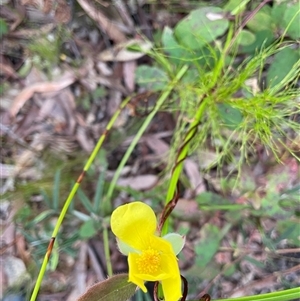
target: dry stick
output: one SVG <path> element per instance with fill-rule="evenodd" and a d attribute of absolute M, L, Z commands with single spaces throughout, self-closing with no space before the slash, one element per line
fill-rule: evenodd
<path fill-rule="evenodd" d="M 30 301 L 35 301 L 43 278 L 45 273 L 48 262 L 59 230 L 71 202 L 77 191 L 87 171 L 90 167 L 93 162 L 109 131 L 112 127 L 117 118 L 121 112 L 125 107 L 130 100 L 129 96 L 128 98 L 124 100 L 118 109 L 112 117 L 102 135 L 99 139 L 96 145 L 84 167 L 65 202 L 54 229 L 52 235 L 52 237 L 50 241 L 37 279 L 33 292 L 31 296 Z"/>

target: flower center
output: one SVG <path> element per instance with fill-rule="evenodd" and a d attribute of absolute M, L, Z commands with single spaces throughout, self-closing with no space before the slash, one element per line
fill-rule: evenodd
<path fill-rule="evenodd" d="M 137 258 L 137 267 L 140 273 L 147 274 L 153 274 L 157 272 L 160 266 L 160 262 L 161 260 L 160 256 L 159 251 L 151 249 L 147 249 L 149 250 L 142 251 L 144 252 L 138 256 L 140 257 Z"/>

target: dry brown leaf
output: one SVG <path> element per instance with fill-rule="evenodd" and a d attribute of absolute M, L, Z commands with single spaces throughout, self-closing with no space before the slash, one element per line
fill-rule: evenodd
<path fill-rule="evenodd" d="M 215 152 L 208 150 L 201 150 L 199 153 L 199 165 L 201 169 L 203 169 L 215 166 L 217 164 L 218 160 L 218 154 Z"/>
<path fill-rule="evenodd" d="M 78 0 L 77 2 L 79 3 L 82 8 L 89 16 L 92 19 L 97 23 L 98 23 L 100 28 L 105 32 L 106 32 L 110 39 L 117 43 L 126 41 L 126 37 L 113 22 L 106 17 L 101 11 L 97 10 L 95 6 L 93 5 L 91 1 L 83 0 Z"/>
<path fill-rule="evenodd" d="M 18 257 L 20 257 L 25 264 L 28 265 L 30 262 L 31 255 L 30 250 L 29 252 L 26 245 L 26 241 L 24 236 L 20 234 L 17 234 L 16 237 L 15 242 L 17 243 L 15 244 L 16 248 Z"/>
<path fill-rule="evenodd" d="M 30 275 L 27 272 L 26 267 L 23 261 L 20 259 L 16 257 L 9 255 L 4 255 L 2 261 L 3 259 L 2 265 L 1 265 L 7 278 L 8 286 L 10 288 L 14 286 L 18 286 L 20 287 L 23 283 L 23 285 L 30 279 Z"/>
<path fill-rule="evenodd" d="M 55 24 L 51 23 L 49 24 L 43 25 L 39 27 L 39 30 L 33 29 L 21 29 L 17 31 L 13 32 L 10 33 L 10 37 L 17 39 L 19 38 L 22 39 L 32 39 L 38 36 L 46 35 L 51 31 L 52 31 L 55 26 Z M 44 19 L 45 23 L 50 22 L 52 22 L 52 19 L 51 21 L 49 16 L 49 19 L 47 16 L 47 19 Z"/>
<path fill-rule="evenodd" d="M 71 7 L 67 3 L 65 0 L 57 0 L 55 12 L 55 20 L 59 23 L 68 23 L 71 19 Z"/>
<path fill-rule="evenodd" d="M 158 177 L 155 175 L 140 175 L 135 177 L 119 178 L 117 185 L 125 187 L 129 187 L 136 190 L 146 190 L 151 188 L 155 185 L 158 180 Z"/>
<path fill-rule="evenodd" d="M 86 242 L 80 242 L 80 244 L 78 256 L 76 263 L 74 272 L 75 274 L 75 284 L 73 289 L 68 297 L 66 301 L 70 301 L 77 300 L 79 296 L 83 294 L 85 292 L 86 288 L 87 269 L 86 262 L 87 262 L 88 246 Z"/>
<path fill-rule="evenodd" d="M 12 67 L 10 63 L 1 55 L 0 56 L 0 74 L 8 77 L 12 77 L 14 79 L 18 79 L 19 77 L 18 75 Z"/>
<path fill-rule="evenodd" d="M 156 154 L 160 156 L 162 156 L 168 153 L 169 149 L 169 145 L 161 139 L 159 138 L 155 135 L 149 135 L 144 138 L 144 140 L 149 148 Z"/>
<path fill-rule="evenodd" d="M 199 210 L 197 202 L 194 200 L 189 200 L 181 198 L 180 198 L 177 203 L 176 207 L 174 209 L 174 213 L 176 213 L 176 215 L 179 215 L 181 220 L 192 221 L 199 221 L 203 215 Z"/>
<path fill-rule="evenodd" d="M 137 64 L 136 61 L 127 61 L 129 62 L 124 62 L 123 67 L 123 77 L 125 85 L 129 92 L 133 92 L 135 89 L 135 72 Z"/>
<path fill-rule="evenodd" d="M 52 10 L 54 2 L 54 0 L 44 0 L 43 5 L 43 13 L 46 14 L 50 13 L 51 9 Z"/>
<path fill-rule="evenodd" d="M 152 43 L 148 41 L 137 39 L 131 39 L 131 40 L 117 44 L 111 49 L 104 50 L 104 51 L 99 54 L 98 59 L 102 61 L 113 61 L 124 62 L 129 61 L 136 60 L 142 57 L 151 49 L 152 45 Z M 130 46 L 134 46 L 132 45 L 138 45 L 136 46 L 140 47 L 141 51 L 133 51 L 126 49 Z"/>
<path fill-rule="evenodd" d="M 109 93 L 109 100 L 107 106 L 107 112 L 108 116 L 112 116 L 119 108 L 120 105 L 122 101 L 122 95 L 119 91 L 115 90 L 110 90 Z M 118 127 L 116 124 L 115 127 Z M 121 127 L 123 125 L 122 123 Z"/>
<path fill-rule="evenodd" d="M 106 279 L 106 276 L 101 265 L 99 261 L 99 257 L 97 253 L 98 252 L 103 249 L 101 248 L 98 250 L 95 253 L 95 248 L 92 248 L 89 244 L 88 246 L 88 254 L 90 262 L 95 274 L 96 274 L 96 280 L 98 281 L 102 281 Z"/>
<path fill-rule="evenodd" d="M 78 126 L 77 129 L 76 134 L 76 138 L 80 145 L 87 153 L 91 153 L 95 145 L 93 141 L 88 137 L 87 133 L 86 128 L 82 126 Z"/>
<path fill-rule="evenodd" d="M 187 174 L 193 189 L 195 193 L 195 195 L 197 195 L 205 191 L 206 191 L 205 186 L 203 179 L 203 178 L 200 173 L 198 165 L 193 161 L 191 159 L 187 158 L 184 162 L 184 168 Z"/>
<path fill-rule="evenodd" d="M 56 92 L 65 88 L 72 84 L 76 79 L 75 74 L 70 72 L 66 74 L 59 80 L 54 82 L 44 82 L 32 84 L 31 86 L 24 88 L 18 96 L 14 99 L 9 111 L 11 117 L 15 117 L 26 102 L 28 100 L 36 93 Z"/>

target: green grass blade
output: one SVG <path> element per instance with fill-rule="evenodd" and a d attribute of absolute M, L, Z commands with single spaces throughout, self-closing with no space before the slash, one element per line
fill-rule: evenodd
<path fill-rule="evenodd" d="M 59 191 L 60 185 L 60 177 L 61 171 L 59 170 L 57 170 L 55 174 L 54 180 L 53 193 L 53 208 L 56 212 L 58 210 L 59 204 L 59 199 L 60 189 Z"/>
<path fill-rule="evenodd" d="M 188 68 L 185 64 L 179 71 L 172 82 L 171 82 L 167 88 L 161 95 L 157 101 L 157 102 L 154 108 L 151 112 L 147 117 L 136 135 L 128 148 L 121 161 L 118 167 L 110 184 L 107 194 L 106 202 L 109 202 L 111 198 L 118 179 L 120 175 L 122 170 L 129 158 L 132 152 L 143 134 L 153 118 L 156 114 L 172 91 L 175 87 L 178 82 L 182 77 L 185 73 Z"/>
<path fill-rule="evenodd" d="M 221 299 L 213 300 L 216 301 L 285 301 L 296 300 L 300 298 L 300 288 L 292 288 L 294 289 L 289 289 L 281 291 L 277 291 L 275 292 L 258 295 L 244 297 L 236 298 Z"/>
<path fill-rule="evenodd" d="M 35 301 L 37 297 L 47 266 L 55 240 L 61 225 L 73 198 L 75 195 L 86 172 L 90 167 L 98 153 L 106 137 L 108 132 L 112 127 L 122 110 L 127 105 L 130 100 L 128 96 L 122 103 L 119 108 L 112 117 L 107 126 L 103 134 L 99 139 L 95 147 L 85 165 L 82 172 L 78 178 L 71 191 L 65 202 L 58 219 L 52 234 L 52 237 L 49 243 L 48 248 L 43 260 L 42 265 L 40 269 L 38 277 L 31 296 L 30 301 Z"/>
<path fill-rule="evenodd" d="M 87 210 L 88 212 L 95 213 L 94 208 L 92 204 L 89 199 L 83 191 L 83 190 L 79 188 L 78 191 L 77 195 L 83 205 Z"/>
<path fill-rule="evenodd" d="M 104 186 L 105 176 L 106 167 L 102 170 L 100 171 L 100 175 L 99 175 L 97 184 L 96 189 L 96 190 L 93 201 L 94 212 L 97 214 L 99 213 L 100 205 L 100 203 L 103 197 L 103 190 Z"/>

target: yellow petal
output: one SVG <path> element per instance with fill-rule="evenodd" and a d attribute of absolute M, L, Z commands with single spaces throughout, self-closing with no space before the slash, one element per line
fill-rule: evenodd
<path fill-rule="evenodd" d="M 151 207 L 141 202 L 133 202 L 128 204 L 120 206 L 113 211 L 111 218 L 111 225 L 112 231 L 115 235 L 117 237 L 131 247 L 137 250 L 145 249 L 145 244 L 147 240 L 147 237 L 152 236 L 155 232 L 157 223 L 155 214 Z"/>
<path fill-rule="evenodd" d="M 142 283 L 145 281 L 160 281 L 171 278 L 180 280 L 180 274 L 177 259 L 170 243 L 162 238 L 153 235 L 148 237 L 147 241 L 144 243 L 147 248 L 138 253 L 129 253 L 128 261 L 129 265 L 129 280 L 136 284 L 143 289 L 144 284 Z M 180 281 L 179 283 L 179 292 L 180 290 Z"/>
<path fill-rule="evenodd" d="M 144 279 L 139 277 L 137 274 L 137 272 L 135 262 L 135 255 L 137 254 L 130 253 L 128 257 L 129 273 L 129 281 L 132 282 L 141 288 L 143 292 L 147 293 L 147 289 L 144 284 Z"/>
<path fill-rule="evenodd" d="M 179 273 L 179 277 L 169 278 L 161 281 L 162 285 L 163 292 L 165 301 L 177 301 L 182 297 L 181 286 L 181 278 Z"/>
<path fill-rule="evenodd" d="M 160 268 L 160 269 L 153 273 L 146 273 L 140 270 L 138 263 L 138 260 L 140 255 L 134 253 L 130 253 L 128 257 L 129 271 L 129 281 L 131 281 L 139 285 L 135 282 L 136 280 L 137 279 L 141 279 L 144 281 L 157 281 L 168 278 L 171 277 L 169 276 L 171 275 L 164 271 Z M 132 280 L 130 279 L 135 279 L 135 280 L 135 281 Z"/>

